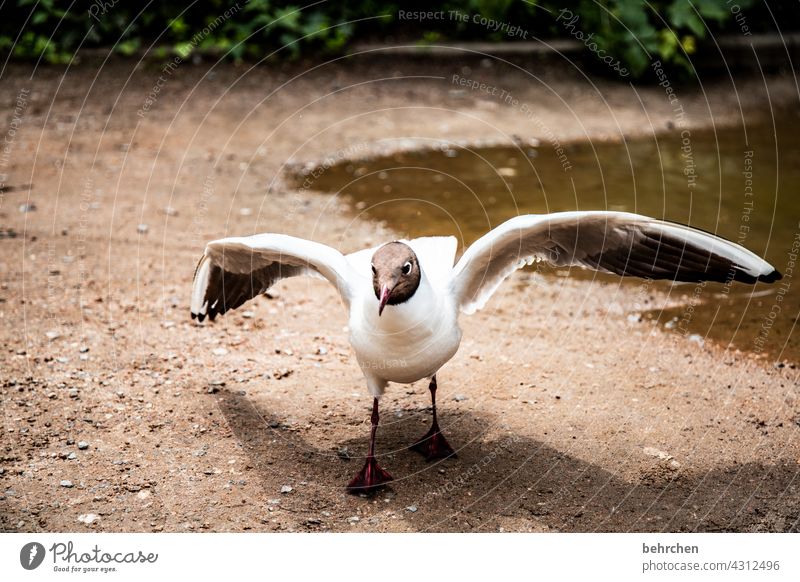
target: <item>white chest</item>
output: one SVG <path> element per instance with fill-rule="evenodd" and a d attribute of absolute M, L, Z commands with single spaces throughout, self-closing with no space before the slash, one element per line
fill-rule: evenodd
<path fill-rule="evenodd" d="M 457 310 L 446 295 L 437 292 L 428 285 L 421 285 L 413 297 L 403 304 L 386 306 L 382 316 L 378 316 L 378 303 L 374 295 L 366 294 L 351 305 L 350 325 L 350 340 L 364 375 L 391 382 L 408 383 L 431 376 L 455 354 L 459 346 L 461 335 L 457 320 Z"/>

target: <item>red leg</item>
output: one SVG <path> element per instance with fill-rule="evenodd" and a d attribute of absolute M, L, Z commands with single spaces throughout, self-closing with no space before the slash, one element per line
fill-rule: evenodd
<path fill-rule="evenodd" d="M 351 481 L 347 487 L 348 491 L 354 493 L 369 491 L 378 487 L 392 480 L 392 476 L 378 465 L 374 455 L 376 434 L 379 420 L 378 407 L 378 399 L 374 398 L 371 420 L 371 436 L 368 454 L 365 465 L 362 469 Z"/>
<path fill-rule="evenodd" d="M 429 387 L 432 402 L 433 420 L 432 425 L 429 431 L 410 448 L 424 455 L 428 461 L 456 456 L 455 452 L 442 434 L 438 425 L 435 394 L 436 395 L 437 384 L 435 374 L 431 379 Z"/>

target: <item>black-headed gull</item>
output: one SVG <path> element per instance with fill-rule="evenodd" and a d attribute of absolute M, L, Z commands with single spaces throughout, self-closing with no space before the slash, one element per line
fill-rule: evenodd
<path fill-rule="evenodd" d="M 378 465 L 375 456 L 375 436 L 379 420 L 378 401 L 389 382 L 408 383 L 429 377 L 433 414 L 432 428 L 412 446 L 430 460 L 455 454 L 440 431 L 436 415 L 436 372 L 456 354 L 462 336 L 458 323 L 459 313 L 472 313 L 483 307 L 504 279 L 522 266 L 541 259 L 557 266 L 580 266 L 621 275 L 680 281 L 709 281 L 774 282 L 782 277 L 771 265 L 741 246 L 695 228 L 629 213 L 593 211 L 516 216 L 494 229 L 472 244 L 454 265 L 458 241 L 453 237 L 429 237 L 397 241 L 346 255 L 320 243 L 281 234 L 267 234 L 219 239 L 208 244 L 195 272 L 191 301 L 191 317 L 212 319 L 264 292 L 281 279 L 298 275 L 322 276 L 335 286 L 349 312 L 350 341 L 373 398 L 370 445 L 365 465 L 347 486 L 352 491 L 371 489 L 392 480 L 392 476 Z"/>

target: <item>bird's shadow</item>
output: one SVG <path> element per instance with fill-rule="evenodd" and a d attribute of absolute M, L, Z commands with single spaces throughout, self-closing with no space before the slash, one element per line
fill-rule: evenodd
<path fill-rule="evenodd" d="M 245 396 L 228 390 L 218 393 L 217 404 L 268 492 L 288 480 L 305 485 L 282 504 L 303 519 L 317 524 L 320 512 L 336 517 L 351 515 L 362 505 L 387 499 L 400 515 L 416 531 L 492 531 L 503 530 L 628 532 L 633 531 L 798 531 L 800 527 L 800 497 L 796 491 L 800 469 L 795 462 L 747 463 L 697 473 L 672 470 L 664 464 L 656 464 L 635 482 L 623 479 L 611 471 L 562 452 L 534 439 L 510 435 L 492 440 L 477 437 L 491 422 L 470 412 L 448 411 L 448 438 L 452 444 L 467 443 L 458 450 L 459 457 L 430 463 L 406 448 L 413 441 L 403 423 L 390 423 L 381 429 L 377 447 L 393 451 L 379 460 L 396 478 L 391 485 L 370 496 L 347 495 L 343 486 L 363 464 L 363 457 L 348 458 L 340 451 L 365 451 L 369 430 L 328 449 L 319 449 L 303 437 L 302 430 L 283 425 L 281 418 Z"/>

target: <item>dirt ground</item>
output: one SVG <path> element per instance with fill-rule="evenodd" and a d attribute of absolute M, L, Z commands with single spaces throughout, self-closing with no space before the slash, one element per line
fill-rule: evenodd
<path fill-rule="evenodd" d="M 374 60 L 354 65 L 345 61 L 315 68 L 267 66 L 256 68 L 183 64 L 167 76 L 154 64 L 84 63 L 69 70 L 12 66 L 3 71 L 0 95 L 6 114 L 3 165 L 7 186 L 0 207 L 2 426 L 0 433 L 0 531 L 797 531 L 800 518 L 800 393 L 796 368 L 667 331 L 635 316 L 638 311 L 686 303 L 693 290 L 627 286 L 519 273 L 476 315 L 464 316 L 461 352 L 439 372 L 440 423 L 459 457 L 430 464 L 407 448 L 431 423 L 426 384 L 392 385 L 382 402 L 377 452 L 396 481 L 375 496 L 349 496 L 343 488 L 366 454 L 371 400 L 347 341 L 346 316 L 333 289 L 319 280 L 293 280 L 209 326 L 190 321 L 188 303 L 192 272 L 206 239 L 273 230 L 308 237 L 351 251 L 391 239 L 392 233 L 359 217 L 343 199 L 288 188 L 283 181 L 287 165 L 441 141 L 512 143 L 515 139 L 619 139 L 673 128 L 675 113 L 661 86 L 641 88 L 583 77 L 581 72 L 534 66 L 535 76 L 496 61 L 442 62 Z M 756 76 L 677 89 L 687 128 L 736 123 L 741 114 L 797 102 L 797 89 L 791 76 Z M 520 106 L 507 106 L 499 96 L 453 84 L 453 74 L 499 87 L 536 111 L 539 123 L 526 122 Z"/>

